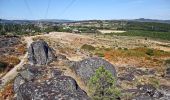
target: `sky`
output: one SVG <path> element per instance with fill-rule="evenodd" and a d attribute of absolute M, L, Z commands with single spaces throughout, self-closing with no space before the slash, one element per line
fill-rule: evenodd
<path fill-rule="evenodd" d="M 170 0 L 0 0 L 0 18 L 3 19 L 9 19 L 13 20 L 14 19 L 21 20 L 25 19 L 29 20 L 44 19 L 59 19 L 78 20 L 84 20 L 101 19 L 105 20 L 114 19 L 133 19 L 142 18 L 155 19 L 170 20 Z"/>

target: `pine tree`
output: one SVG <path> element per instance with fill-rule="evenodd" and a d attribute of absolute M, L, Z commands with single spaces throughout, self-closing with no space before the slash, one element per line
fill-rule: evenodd
<path fill-rule="evenodd" d="M 120 92 L 118 88 L 116 86 L 116 80 L 109 71 L 108 71 L 103 67 L 99 67 L 96 71 L 94 75 L 90 78 L 88 85 L 90 94 L 92 99 L 97 100 L 114 100 L 120 97 Z"/>

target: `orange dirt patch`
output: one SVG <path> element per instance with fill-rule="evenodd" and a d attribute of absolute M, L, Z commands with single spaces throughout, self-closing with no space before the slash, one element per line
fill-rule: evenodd
<path fill-rule="evenodd" d="M 1 91 L 0 92 L 0 96 L 1 100 L 12 100 L 14 95 L 13 86 L 13 85 L 14 84 L 10 83 Z"/>

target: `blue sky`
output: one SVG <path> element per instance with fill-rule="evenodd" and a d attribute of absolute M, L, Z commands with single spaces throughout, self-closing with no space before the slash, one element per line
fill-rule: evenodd
<path fill-rule="evenodd" d="M 165 19 L 170 19 L 170 0 L 0 0 L 0 18 L 7 19 L 63 19 L 78 20 L 99 19 L 130 19 L 143 18 L 158 19 L 162 19 L 167 20 Z"/>

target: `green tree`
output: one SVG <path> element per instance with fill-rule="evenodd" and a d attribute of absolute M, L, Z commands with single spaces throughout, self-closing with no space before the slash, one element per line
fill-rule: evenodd
<path fill-rule="evenodd" d="M 103 67 L 99 67 L 96 71 L 95 73 L 90 79 L 88 83 L 89 91 L 91 98 L 95 100 L 114 100 L 119 98 L 120 96 L 120 91 L 116 86 L 116 80 L 109 71 L 108 71 Z"/>

